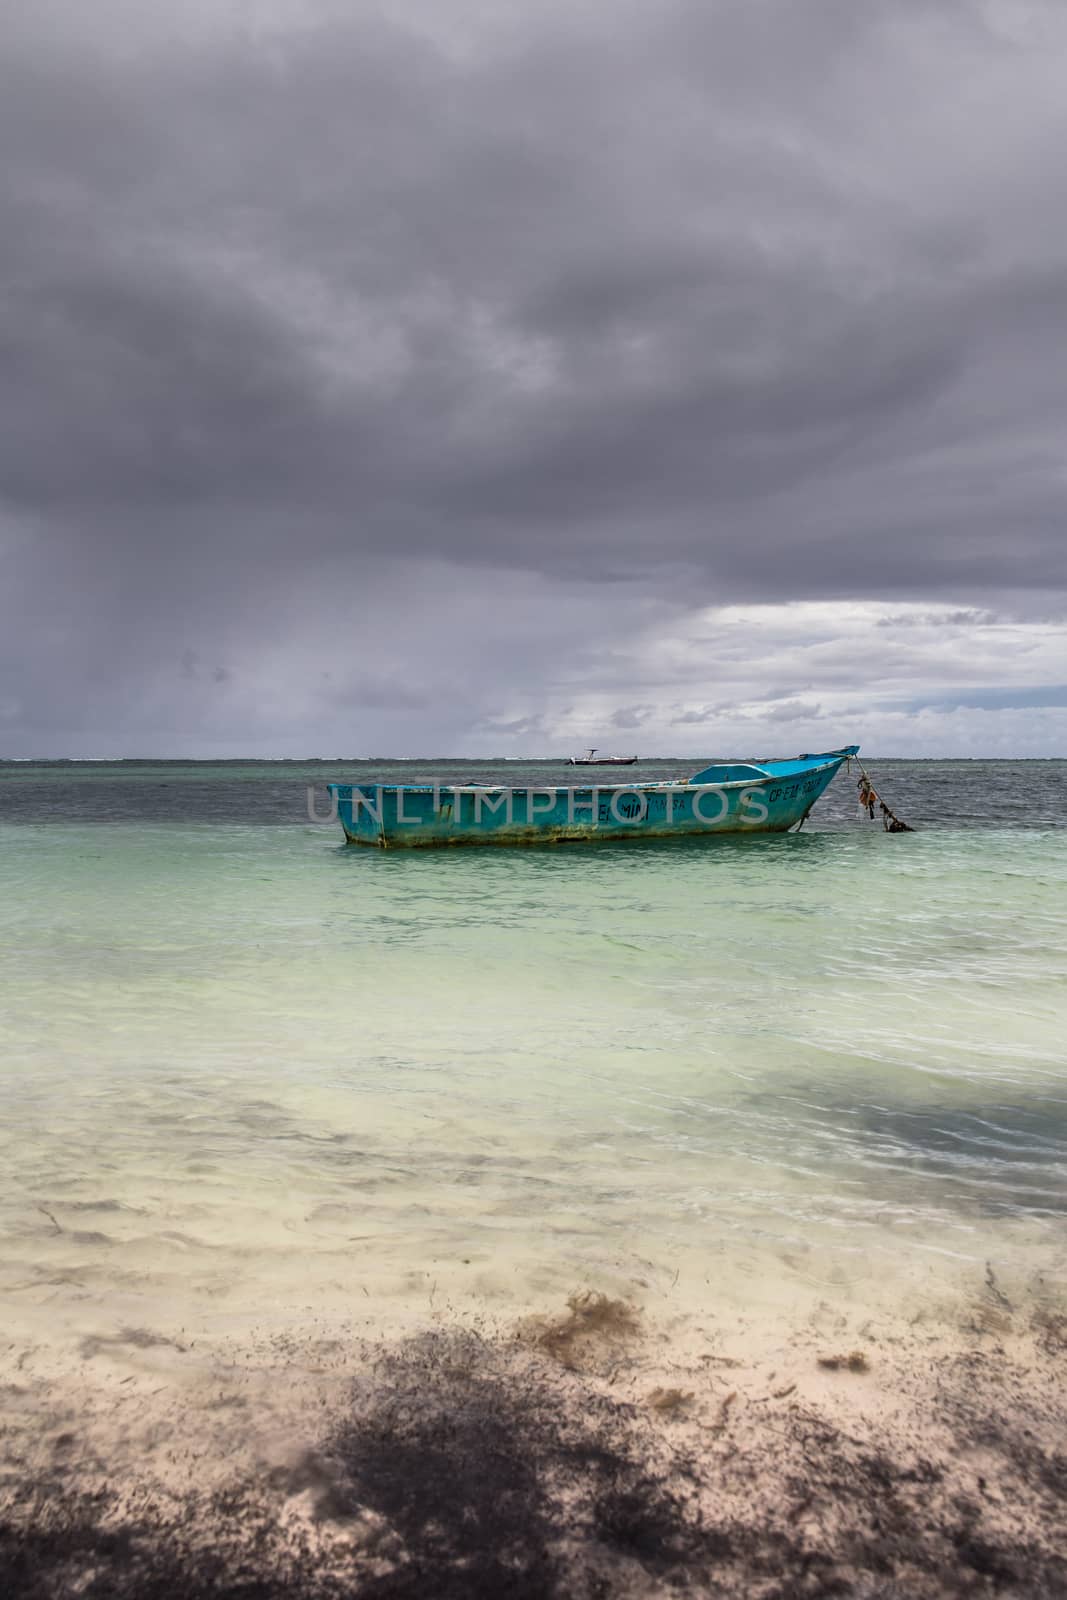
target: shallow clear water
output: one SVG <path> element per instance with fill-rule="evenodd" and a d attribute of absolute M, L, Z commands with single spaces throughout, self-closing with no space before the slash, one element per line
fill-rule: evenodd
<path fill-rule="evenodd" d="M 0 767 L 0 1283 L 9 1319 L 55 1337 L 141 1321 L 215 1331 L 334 1315 L 413 1316 L 434 1297 L 519 1312 L 595 1282 L 749 1305 L 808 1293 L 892 1303 L 995 1261 L 999 1270 L 1062 1270 L 1067 1203 L 1067 843 L 1064 763 L 892 763 L 874 769 L 895 809 L 924 829 L 895 837 L 857 819 L 853 781 L 842 774 L 802 835 L 564 849 L 390 853 L 345 849 L 336 831 L 307 823 L 304 786 L 327 775 L 315 765 Z M 516 782 L 565 777 L 554 768 L 479 765 L 479 774 Z M 687 770 L 684 763 L 647 763 L 648 775 Z M 472 769 L 423 764 L 431 778 Z"/>

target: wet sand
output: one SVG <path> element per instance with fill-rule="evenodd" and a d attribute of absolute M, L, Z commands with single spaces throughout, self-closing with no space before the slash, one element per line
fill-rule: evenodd
<path fill-rule="evenodd" d="M 0 1354 L 0 1594 L 44 1600 L 160 1597 L 493 1597 L 723 1595 L 782 1600 L 795 1596 L 1063 1596 L 1067 1586 L 1067 1305 L 1048 1285 L 1006 1289 L 991 1271 L 953 1305 L 897 1318 L 824 1304 L 792 1328 L 755 1328 L 733 1315 L 672 1315 L 663 1304 L 580 1289 L 552 1312 L 510 1320 L 461 1316 L 442 1305 L 404 1335 L 386 1336 L 325 1323 L 197 1348 L 195 1341 L 131 1326 L 83 1339 L 77 1350 L 12 1342 Z"/>

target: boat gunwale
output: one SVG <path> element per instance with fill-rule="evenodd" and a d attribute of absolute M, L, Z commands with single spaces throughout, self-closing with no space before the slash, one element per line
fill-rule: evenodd
<path fill-rule="evenodd" d="M 791 779 L 817 774 L 846 759 L 846 754 L 835 754 L 819 764 L 800 768 L 796 771 L 784 774 L 762 773 L 757 777 L 696 784 L 686 779 L 662 780 L 629 784 L 532 784 L 514 785 L 433 783 L 429 784 L 386 784 L 370 779 L 360 783 L 332 781 L 325 786 L 331 790 L 375 789 L 384 792 L 427 793 L 431 794 L 445 791 L 468 794 L 525 793 L 583 793 L 610 789 L 624 793 L 654 792 L 667 789 L 697 792 L 712 790 L 737 790 L 787 782 Z"/>

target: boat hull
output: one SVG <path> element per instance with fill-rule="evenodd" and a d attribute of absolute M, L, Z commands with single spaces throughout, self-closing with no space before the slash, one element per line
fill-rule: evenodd
<path fill-rule="evenodd" d="M 407 848 L 489 844 L 510 845 L 580 842 L 602 839 L 650 840 L 691 835 L 784 832 L 801 823 L 856 746 L 787 762 L 719 768 L 726 775 L 721 782 L 662 782 L 521 788 L 457 785 L 329 784 L 337 815 L 349 843 L 382 847 Z"/>

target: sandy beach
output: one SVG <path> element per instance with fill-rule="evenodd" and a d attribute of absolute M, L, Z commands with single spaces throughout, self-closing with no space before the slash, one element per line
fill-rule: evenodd
<path fill-rule="evenodd" d="M 3 1351 L 0 1474 L 0 1591 L 45 1600 L 82 1596 L 496 1596 L 656 1596 L 682 1592 L 779 1600 L 794 1596 L 1061 1596 L 1067 1583 L 1067 1304 L 1035 1286 L 1005 1289 L 990 1271 L 966 1298 L 903 1319 L 849 1316 L 825 1304 L 792 1329 L 736 1314 L 721 1319 L 674 1314 L 661 1294 L 647 1304 L 580 1289 L 559 1309 L 509 1322 L 456 1314 L 447 1301 L 402 1335 L 384 1337 L 357 1323 L 210 1344 L 129 1326 L 64 1351 L 45 1344 Z"/>

